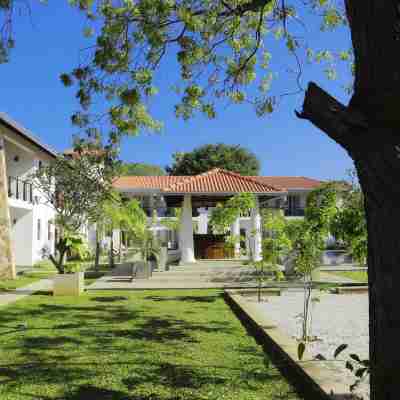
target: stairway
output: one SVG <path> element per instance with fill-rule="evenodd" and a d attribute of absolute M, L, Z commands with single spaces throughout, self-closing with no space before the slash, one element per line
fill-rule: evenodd
<path fill-rule="evenodd" d="M 111 276 L 106 276 L 100 279 L 90 286 L 90 290 L 119 289 L 175 289 L 226 288 L 235 288 L 255 285 L 254 270 L 252 267 L 244 265 L 242 261 L 236 260 L 206 260 L 184 265 L 170 266 L 168 271 L 154 271 L 150 279 L 137 279 L 131 280 L 126 271 L 118 267 L 113 272 Z"/>

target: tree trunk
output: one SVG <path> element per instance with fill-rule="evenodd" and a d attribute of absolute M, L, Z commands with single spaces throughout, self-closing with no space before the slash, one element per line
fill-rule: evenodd
<path fill-rule="evenodd" d="M 99 268 L 100 254 L 100 247 L 101 249 L 100 243 L 100 239 L 98 230 L 98 226 L 96 226 L 96 241 L 95 258 L 95 267 L 94 265 L 96 272 Z"/>
<path fill-rule="evenodd" d="M 113 231 L 113 227 L 111 227 L 111 231 L 110 246 L 109 260 L 109 264 L 110 268 L 113 268 L 115 266 L 114 253 L 114 240 Z"/>
<path fill-rule="evenodd" d="M 95 258 L 95 270 L 97 271 L 99 270 L 100 258 L 100 251 L 101 247 L 100 245 L 100 241 L 96 239 L 96 243 Z"/>
<path fill-rule="evenodd" d="M 398 287 L 400 280 L 400 237 L 397 232 L 400 219 L 400 116 L 399 108 L 400 100 L 400 4 L 398 0 L 366 0 L 362 2 L 354 0 L 346 0 L 346 9 L 351 31 L 355 60 L 355 75 L 354 94 L 348 107 L 342 105 L 314 84 L 310 84 L 306 94 L 302 112 L 296 114 L 301 118 L 308 119 L 344 148 L 354 160 L 364 194 L 368 229 L 368 263 L 370 322 L 371 400 L 393 400 L 398 398 L 400 390 L 400 382 L 398 368 L 400 361 L 400 347 L 397 342 L 400 335 L 400 291 Z"/>
<path fill-rule="evenodd" d="M 8 198 L 8 193 L 7 176 L 5 156 L 5 148 L 3 139 L 0 135 L 0 278 L 15 279 L 16 275 L 14 255 L 12 246 L 11 235 L 11 225 Z"/>
<path fill-rule="evenodd" d="M 381 145 L 364 160 L 355 161 L 365 199 L 368 233 L 368 262 L 370 333 L 371 391 L 371 400 L 386 400 L 397 399 L 400 386 L 398 368 L 400 360 L 400 347 L 398 343 L 400 335 L 400 291 L 398 285 L 400 281 L 400 237 L 398 233 L 398 227 L 400 219 L 400 163 L 399 154 L 393 145 Z"/>
<path fill-rule="evenodd" d="M 400 347 L 397 342 L 400 335 L 400 291 L 397 286 L 400 281 L 400 236 L 397 232 L 400 219 L 400 152 L 398 131 L 386 126 L 382 123 L 377 128 L 372 120 L 366 118 L 359 112 L 345 107 L 311 83 L 306 95 L 303 111 L 299 117 L 308 119 L 346 149 L 355 162 L 361 185 L 364 193 L 368 228 L 368 260 L 370 323 L 371 400 L 397 400 L 400 387 L 397 368 L 400 361 Z"/>

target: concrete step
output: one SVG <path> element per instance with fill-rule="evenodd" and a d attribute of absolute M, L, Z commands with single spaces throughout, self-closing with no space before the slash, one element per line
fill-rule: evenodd
<path fill-rule="evenodd" d="M 174 271 L 159 271 L 155 270 L 157 271 L 153 271 L 153 275 L 160 276 L 168 276 L 173 277 L 177 276 L 186 277 L 191 277 L 199 276 L 197 277 L 208 276 L 216 276 L 227 275 L 231 276 L 248 275 L 255 275 L 255 270 L 251 270 L 229 271 L 201 271 L 186 272 Z"/>
<path fill-rule="evenodd" d="M 243 271 L 249 271 L 253 270 L 253 268 L 245 267 L 241 267 L 239 268 L 181 268 L 171 268 L 167 271 L 165 272 L 173 273 L 190 274 L 194 273 L 201 274 L 205 273 L 206 274 L 230 272 L 233 273 L 239 273 Z"/>
<path fill-rule="evenodd" d="M 170 266 L 169 269 L 171 271 L 183 271 L 181 272 L 190 271 L 224 271 L 222 270 L 232 271 L 253 268 L 245 265 L 229 266 L 190 266 L 186 265 L 188 266 Z"/>

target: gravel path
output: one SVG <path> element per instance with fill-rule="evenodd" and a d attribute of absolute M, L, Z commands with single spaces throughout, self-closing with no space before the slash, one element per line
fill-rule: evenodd
<path fill-rule="evenodd" d="M 338 358 L 347 360 L 349 353 L 355 353 L 362 359 L 368 358 L 368 344 L 369 340 L 368 325 L 368 294 L 337 295 L 316 291 L 311 296 L 320 300 L 312 303 L 312 327 L 311 334 L 319 339 L 307 345 L 308 351 L 313 355 L 321 354 L 328 358 L 333 358 L 334 351 L 340 344 L 345 343 L 349 346 Z M 270 297 L 267 302 L 263 302 L 258 305 L 271 321 L 275 322 L 283 332 L 297 339 L 301 337 L 301 315 L 303 311 L 303 292 L 299 290 L 288 290 L 283 292 L 282 296 Z M 365 381 L 356 392 L 365 399 L 369 399 L 369 384 Z M 356 380 L 344 367 L 343 361 L 343 369 L 344 379 L 351 384 Z"/>

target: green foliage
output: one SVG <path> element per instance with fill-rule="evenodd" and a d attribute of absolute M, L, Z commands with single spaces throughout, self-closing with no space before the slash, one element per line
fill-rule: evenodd
<path fill-rule="evenodd" d="M 236 195 L 232 197 L 224 204 L 218 203 L 211 213 L 209 221 L 210 225 L 216 233 L 226 233 L 230 228 L 237 218 L 241 217 L 240 216 L 248 214 L 251 209 L 255 207 L 255 198 L 253 194 L 247 193 L 242 193 Z"/>
<path fill-rule="evenodd" d="M 297 222 L 291 223 L 286 230 L 287 233 L 292 242 L 294 258 L 295 270 L 303 279 L 304 298 L 302 318 L 302 343 L 308 342 L 311 338 L 310 330 L 311 332 L 312 311 L 311 307 L 312 295 L 313 271 L 320 266 L 322 252 L 325 247 L 326 240 L 330 232 L 330 226 L 337 213 L 337 183 L 329 183 L 314 190 L 308 195 L 307 200 L 304 220 Z"/>
<path fill-rule="evenodd" d="M 295 267 L 297 272 L 303 277 L 305 281 L 312 281 L 312 274 L 313 270 L 319 267 L 321 256 L 325 241 L 325 237 L 317 232 L 315 230 L 307 221 L 304 221 L 298 228 L 296 233 L 297 235 L 293 241 L 292 244 L 295 255 Z"/>
<path fill-rule="evenodd" d="M 67 241 L 65 242 L 68 247 L 69 255 L 69 260 L 86 261 L 91 258 L 91 253 L 87 243 L 81 235 L 77 235 L 71 234 L 66 237 Z"/>
<path fill-rule="evenodd" d="M 326 236 L 330 233 L 331 224 L 337 213 L 338 209 L 337 205 L 338 201 L 337 192 L 337 183 L 327 183 L 314 190 L 308 195 L 306 205 L 305 214 L 305 218 L 311 229 L 320 235 Z"/>
<path fill-rule="evenodd" d="M 167 174 L 164 169 L 158 166 L 144 163 L 122 163 L 119 173 L 122 176 L 162 176 Z"/>
<path fill-rule="evenodd" d="M 258 175 L 260 170 L 260 164 L 256 156 L 245 148 L 238 145 L 233 146 L 220 143 L 215 145 L 210 144 L 199 147 L 190 152 L 184 153 L 175 153 L 173 156 L 173 164 L 166 168 L 169 175 L 195 175 L 203 173 L 215 168 L 219 168 L 238 173 L 242 175 Z"/>
<path fill-rule="evenodd" d="M 77 142 L 76 151 L 72 157 L 66 157 L 60 156 L 36 169 L 30 178 L 34 186 L 40 190 L 47 203 L 53 207 L 56 213 L 54 223 L 59 232 L 59 238 L 56 244 L 57 257 L 52 256 L 47 249 L 43 249 L 43 254 L 49 257 L 60 273 L 64 273 L 64 264 L 66 255 L 74 246 L 78 245 L 80 229 L 97 214 L 101 204 L 110 197 L 115 170 L 115 163 L 109 158 L 110 154 L 96 146 L 82 145 Z"/>
<path fill-rule="evenodd" d="M 45 164 L 40 168 L 36 169 L 30 178 L 34 186 L 40 190 L 47 201 L 56 211 L 56 225 L 61 229 L 70 232 L 77 232 L 98 209 L 98 205 L 108 199 L 111 193 L 115 170 L 113 161 L 109 159 L 105 152 L 84 148 L 77 151 L 73 157 L 69 158 L 60 156 L 56 159 Z"/>
<path fill-rule="evenodd" d="M 283 278 L 283 274 L 278 267 L 280 259 L 285 256 L 290 252 L 292 245 L 286 230 L 286 226 L 287 222 L 284 216 L 280 210 L 265 209 L 262 213 L 264 231 L 266 232 L 265 236 L 262 241 L 262 256 L 265 263 L 270 266 L 270 269 L 278 280 Z"/>
<path fill-rule="evenodd" d="M 134 199 L 130 200 L 123 199 L 119 193 L 113 191 L 107 200 L 100 204 L 99 205 L 96 214 L 92 215 L 92 223 L 96 223 L 97 235 L 97 240 L 99 240 L 106 235 L 107 232 L 111 232 L 111 242 L 109 258 L 110 266 L 114 266 L 114 247 L 112 231 L 115 229 L 121 229 L 130 238 L 136 239 L 142 237 L 144 232 L 147 228 L 147 217 L 138 200 Z M 96 251 L 100 251 L 98 247 Z M 97 255 L 96 260 L 99 259 Z"/>
<path fill-rule="evenodd" d="M 331 224 L 331 229 L 332 233 L 338 240 L 342 242 L 356 260 L 361 264 L 365 264 L 368 252 L 367 227 L 364 203 L 364 196 L 358 184 L 356 184 L 354 179 L 349 189 L 342 193 L 342 203 L 335 218 Z M 355 174 L 353 171 L 353 178 L 355 178 Z"/>
<path fill-rule="evenodd" d="M 271 79 L 279 75 L 270 67 L 272 40 L 281 41 L 288 51 L 298 61 L 303 53 L 308 54 L 307 41 L 298 39 L 297 25 L 304 11 L 311 11 L 314 16 L 314 23 L 320 21 L 321 31 L 331 31 L 347 24 L 343 9 L 338 0 L 314 0 L 303 3 L 288 4 L 276 0 L 254 1 L 240 0 L 235 1 L 203 0 L 142 0 L 113 2 L 109 0 L 67 0 L 70 5 L 77 8 L 88 18 L 82 33 L 88 43 L 82 63 L 67 73 L 61 74 L 60 79 L 65 86 L 74 88 L 81 109 L 72 116 L 73 123 L 85 132 L 95 126 L 99 129 L 109 125 L 109 138 L 112 146 L 118 146 L 122 135 L 136 135 L 144 130 L 159 131 L 163 125 L 154 117 L 149 105 L 158 92 L 159 73 L 163 71 L 164 59 L 175 59 L 179 72 L 178 82 L 168 82 L 180 96 L 175 108 L 176 116 L 186 119 L 199 112 L 210 118 L 216 118 L 219 103 L 251 104 L 258 116 L 269 115 L 278 103 L 279 96 L 271 92 Z M 0 62 L 7 62 L 10 50 L 14 47 L 13 19 L 18 2 L 14 0 L 0 0 L 0 21 L 4 20 L 0 36 Z M 335 76 L 333 61 L 329 60 L 327 74 L 332 80 Z M 341 51 L 332 58 L 351 63 L 353 57 L 342 57 Z M 164 73 L 161 77 L 163 81 L 170 76 Z"/>
<path fill-rule="evenodd" d="M 180 227 L 182 210 L 181 208 L 174 208 L 174 217 L 170 217 L 164 218 L 160 221 L 161 224 L 166 227 L 173 231 L 178 232 Z"/>

